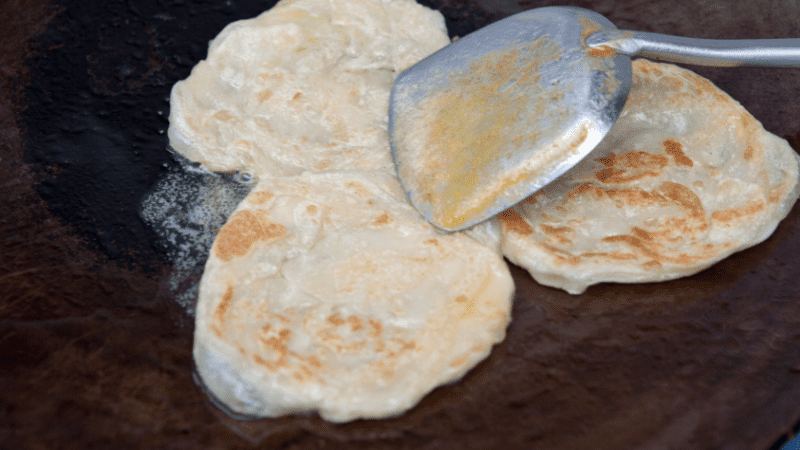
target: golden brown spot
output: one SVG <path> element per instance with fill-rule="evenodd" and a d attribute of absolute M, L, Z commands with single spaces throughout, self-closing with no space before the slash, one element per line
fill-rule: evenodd
<path fill-rule="evenodd" d="M 262 365 L 268 368 L 269 370 L 274 371 L 278 368 L 278 364 L 272 362 L 266 361 L 258 355 L 253 354 L 253 357 L 254 361 L 258 364 Z"/>
<path fill-rule="evenodd" d="M 437 246 L 439 246 L 440 245 L 438 240 L 434 238 L 433 238 L 423 241 L 423 243 L 432 245 Z"/>
<path fill-rule="evenodd" d="M 649 248 L 649 247 L 642 239 L 629 235 L 616 235 L 614 236 L 609 236 L 602 239 L 601 242 L 618 243 L 624 243 L 638 250 L 647 256 L 655 260 L 661 259 L 661 255 Z"/>
<path fill-rule="evenodd" d="M 528 197 L 521 202 L 519 203 L 524 203 L 530 205 L 534 205 L 538 203 L 537 197 L 545 195 L 544 191 L 540 190 L 539 190 Z"/>
<path fill-rule="evenodd" d="M 627 171 L 618 169 L 611 168 L 607 168 L 599 171 L 595 173 L 595 177 L 602 182 L 608 182 L 608 180 L 618 176 L 625 173 Z"/>
<path fill-rule="evenodd" d="M 686 78 L 693 87 L 694 92 L 699 95 L 710 95 L 714 97 L 719 101 L 726 102 L 730 99 L 724 95 L 709 81 L 689 71 L 682 73 L 682 77 Z"/>
<path fill-rule="evenodd" d="M 675 140 L 671 139 L 667 139 L 663 141 L 663 145 L 666 153 L 674 157 L 676 165 L 680 166 L 689 167 L 693 167 L 693 162 L 683 151 L 683 147 L 681 143 Z"/>
<path fill-rule="evenodd" d="M 765 205 L 762 201 L 758 200 L 747 204 L 746 206 L 724 210 L 716 211 L 711 215 L 711 219 L 722 222 L 727 222 L 745 216 L 754 214 L 764 209 Z"/>
<path fill-rule="evenodd" d="M 369 337 L 373 338 L 377 338 L 381 333 L 382 331 L 382 327 L 381 323 L 375 320 L 371 319 L 370 318 L 369 323 L 369 324 L 372 329 L 373 330 L 369 333 Z"/>
<path fill-rule="evenodd" d="M 450 364 L 451 367 L 458 367 L 463 365 L 466 363 L 468 358 L 466 354 L 452 361 Z"/>
<path fill-rule="evenodd" d="M 288 230 L 282 225 L 269 221 L 265 213 L 246 210 L 242 210 L 233 215 L 228 222 L 220 231 L 214 244 L 214 254 L 221 260 L 226 262 L 234 258 L 243 256 L 248 253 L 252 245 L 259 241 L 266 242 L 271 242 L 286 235 Z"/>
<path fill-rule="evenodd" d="M 336 341 L 328 343 L 338 352 L 358 352 L 363 350 L 366 346 L 366 341 L 364 340 L 343 345 L 335 343 L 338 342 L 344 342 L 341 337 L 336 336 L 331 340 Z"/>
<path fill-rule="evenodd" d="M 563 235 L 565 233 L 569 233 L 573 231 L 573 229 L 569 227 L 555 227 L 545 224 L 540 224 L 539 227 L 543 233 L 547 234 L 556 239 L 562 244 L 568 244 L 572 242 Z"/>
<path fill-rule="evenodd" d="M 607 167 L 613 167 L 615 164 L 616 157 L 615 153 L 611 152 L 605 157 L 595 159 L 595 161 L 597 161 Z"/>
<path fill-rule="evenodd" d="M 252 193 L 248 198 L 248 201 L 253 204 L 258 205 L 264 204 L 270 201 L 275 195 L 273 192 L 267 191 L 260 191 Z"/>
<path fill-rule="evenodd" d="M 302 93 L 301 92 L 297 92 L 293 97 L 292 100 L 297 100 L 301 98 L 302 97 Z"/>
<path fill-rule="evenodd" d="M 273 93 L 271 90 L 267 89 L 260 91 L 257 94 L 257 99 L 259 103 L 262 103 L 270 99 Z"/>
<path fill-rule="evenodd" d="M 580 263 L 580 258 L 567 251 L 551 245 L 544 243 L 539 243 L 543 248 L 549 251 L 557 258 L 562 262 L 566 262 L 570 264 L 576 264 Z"/>
<path fill-rule="evenodd" d="M 227 121 L 235 117 L 228 111 L 224 110 L 221 110 L 217 112 L 211 116 L 220 121 Z"/>
<path fill-rule="evenodd" d="M 359 183 L 355 182 L 349 182 L 344 185 L 348 188 L 353 189 L 357 195 L 363 198 L 371 197 L 370 191 L 363 185 Z"/>
<path fill-rule="evenodd" d="M 638 169 L 647 168 L 654 171 L 662 169 L 668 165 L 668 159 L 662 155 L 657 155 L 642 151 L 632 151 L 624 154 L 617 158 L 615 162 L 629 168 Z"/>
<path fill-rule="evenodd" d="M 274 337 L 266 338 L 262 336 L 259 337 L 260 342 L 264 345 L 264 347 L 273 351 L 279 354 L 279 359 L 276 364 L 280 365 L 285 363 L 285 359 L 289 353 L 286 343 L 289 339 L 291 331 L 287 329 L 283 329 L 278 334 L 278 338 Z"/>
<path fill-rule="evenodd" d="M 234 142 L 234 146 L 240 149 L 249 149 L 250 147 L 250 143 L 245 140 L 238 140 Z"/>
<path fill-rule="evenodd" d="M 626 260 L 637 259 L 636 255 L 629 253 L 625 253 L 616 251 L 614 252 L 590 252 L 581 254 L 581 257 L 590 258 L 603 258 L 622 261 Z"/>
<path fill-rule="evenodd" d="M 605 192 L 610 198 L 625 205 L 638 206 L 643 207 L 657 205 L 662 203 L 667 200 L 659 193 L 652 193 L 639 188 L 628 188 L 626 189 L 607 189 Z"/>
<path fill-rule="evenodd" d="M 663 75 L 663 72 L 652 62 L 641 59 L 633 61 L 633 65 L 641 72 L 645 74 L 653 74 L 659 76 Z M 633 72 L 636 73 L 636 70 Z"/>
<path fill-rule="evenodd" d="M 400 350 L 402 351 L 407 350 L 414 350 L 416 347 L 416 343 L 413 341 L 408 341 L 398 340 L 401 344 L 402 346 Z"/>
<path fill-rule="evenodd" d="M 754 154 L 754 150 L 752 146 L 753 145 L 748 145 L 743 155 L 743 158 L 748 161 L 752 159 Z"/>
<path fill-rule="evenodd" d="M 662 267 L 661 263 L 655 260 L 651 260 L 641 265 L 646 269 L 651 270 L 658 269 Z"/>
<path fill-rule="evenodd" d="M 606 45 L 602 45 L 602 46 L 590 48 L 589 53 L 591 56 L 602 57 L 612 56 L 615 52 L 610 46 Z"/>
<path fill-rule="evenodd" d="M 752 115 L 745 111 L 740 114 L 740 118 L 744 129 L 749 131 L 754 128 L 758 128 L 758 123 Z"/>
<path fill-rule="evenodd" d="M 222 333 L 221 331 L 216 325 L 212 324 L 210 328 L 218 337 L 222 337 Z"/>
<path fill-rule="evenodd" d="M 232 301 L 233 295 L 233 286 L 228 283 L 226 291 L 223 296 L 221 301 L 217 307 L 215 311 L 215 316 L 220 324 L 224 324 L 225 320 L 225 315 Z"/>
<path fill-rule="evenodd" d="M 289 349 L 283 343 L 283 339 L 272 337 L 270 338 L 259 338 L 266 348 L 269 348 L 276 352 L 282 354 L 280 355 L 285 355 Z"/>
<path fill-rule="evenodd" d="M 274 130 L 271 125 L 269 121 L 267 119 L 260 117 L 254 117 L 253 120 L 257 126 L 261 127 L 270 132 L 274 132 Z"/>
<path fill-rule="evenodd" d="M 308 357 L 308 361 L 311 366 L 316 368 L 320 368 L 322 365 L 320 361 L 317 357 L 312 355 L 313 356 Z"/>
<path fill-rule="evenodd" d="M 499 214 L 498 217 L 504 229 L 504 230 L 514 232 L 523 236 L 527 236 L 533 233 L 533 229 L 523 217 L 517 211 L 510 209 Z"/>
<path fill-rule="evenodd" d="M 767 201 L 770 203 L 776 203 L 781 199 L 785 192 L 785 186 L 786 182 L 785 181 L 780 185 L 769 189 Z"/>
<path fill-rule="evenodd" d="M 687 210 L 692 217 L 696 219 L 703 218 L 706 216 L 701 201 L 693 191 L 685 186 L 674 182 L 665 181 L 658 187 L 658 191 L 668 198 Z"/>
<path fill-rule="evenodd" d="M 355 332 L 364 328 L 363 325 L 363 321 L 359 318 L 355 316 L 351 316 L 347 319 L 351 326 L 351 331 Z"/>
<path fill-rule="evenodd" d="M 456 302 L 463 303 L 467 302 L 469 300 L 467 296 L 463 295 L 459 295 L 459 296 L 455 298 Z"/>
<path fill-rule="evenodd" d="M 683 85 L 682 81 L 674 77 L 668 76 L 664 76 L 659 79 L 658 82 L 659 83 L 667 86 L 664 89 L 672 91 L 680 91 Z"/>
<path fill-rule="evenodd" d="M 593 186 L 591 183 L 582 183 L 582 184 L 578 186 L 569 192 L 568 195 L 569 198 L 574 198 L 588 191 L 592 190 Z"/>
<path fill-rule="evenodd" d="M 318 209 L 315 205 L 308 205 L 306 209 L 307 212 L 311 214 L 313 214 L 317 213 Z"/>
<path fill-rule="evenodd" d="M 315 169 L 320 170 L 324 170 L 329 168 L 333 165 L 330 161 L 327 160 L 316 163 L 314 166 Z"/>
<path fill-rule="evenodd" d="M 668 158 L 662 155 L 655 155 L 647 152 L 639 151 L 631 151 L 619 156 L 611 153 L 606 157 L 595 159 L 606 167 L 600 170 L 595 173 L 595 178 L 604 183 L 625 183 L 635 181 L 650 176 L 658 176 L 661 170 L 668 165 Z M 644 169 L 638 172 L 628 174 L 628 169 Z M 625 169 L 614 168 L 617 166 L 627 167 Z"/>
<path fill-rule="evenodd" d="M 376 226 L 388 224 L 390 222 L 390 218 L 387 212 L 384 211 L 378 216 L 372 224 Z"/>
<path fill-rule="evenodd" d="M 344 324 L 346 322 L 345 321 L 338 312 L 327 318 L 327 321 L 337 327 Z"/>
<path fill-rule="evenodd" d="M 634 236 L 645 241 L 652 241 L 654 240 L 653 233 L 651 233 L 647 231 L 637 227 L 633 227 L 632 232 Z"/>

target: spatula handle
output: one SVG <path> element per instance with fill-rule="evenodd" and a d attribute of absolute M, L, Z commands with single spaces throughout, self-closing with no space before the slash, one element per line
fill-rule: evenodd
<path fill-rule="evenodd" d="M 586 40 L 587 45 L 594 48 L 607 46 L 620 53 L 631 56 L 637 56 L 666 61 L 706 66 L 727 67 L 747 66 L 762 67 L 800 67 L 800 38 L 782 39 L 715 40 L 690 38 L 645 32 L 636 32 L 617 30 L 604 30 L 589 36 Z"/>

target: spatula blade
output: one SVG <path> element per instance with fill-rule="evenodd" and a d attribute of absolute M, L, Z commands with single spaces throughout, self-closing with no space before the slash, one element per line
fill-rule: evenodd
<path fill-rule="evenodd" d="M 526 11 L 499 21 L 456 41 L 403 72 L 395 82 L 390 100 L 389 127 L 393 155 L 400 179 L 412 203 L 427 220 L 443 230 L 454 231 L 467 228 L 511 207 L 561 175 L 587 155 L 603 138 L 617 118 L 630 88 L 631 70 L 629 57 L 586 47 L 584 40 L 596 31 L 615 26 L 601 15 L 579 8 L 549 7 Z"/>

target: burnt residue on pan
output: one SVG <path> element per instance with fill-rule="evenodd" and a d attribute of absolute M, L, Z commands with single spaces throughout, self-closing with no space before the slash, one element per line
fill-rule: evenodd
<path fill-rule="evenodd" d="M 231 3 L 153 2 L 111 2 L 100 7 L 92 2 L 70 2 L 52 19 L 47 32 L 34 41 L 38 56 L 32 68 L 31 82 L 26 92 L 27 113 L 24 117 L 27 162 L 32 163 L 38 179 L 36 189 L 52 213 L 72 225 L 89 246 L 130 267 L 152 271 L 166 259 L 153 245 L 156 235 L 139 219 L 138 210 L 142 198 L 158 180 L 178 165 L 166 150 L 170 91 L 175 81 L 187 77 L 192 66 L 205 56 L 207 42 L 229 22 L 237 18 L 255 15 L 271 5 L 251 3 L 248 8 Z M 181 38 L 188 34 L 197 37 L 190 43 Z"/>
<path fill-rule="evenodd" d="M 192 277 L 176 288 L 168 283 L 175 269 L 169 249 L 159 244 L 159 233 L 140 219 L 142 201 L 158 187 L 185 176 L 184 168 L 165 150 L 169 91 L 205 53 L 207 44 L 228 22 L 257 15 L 270 4 L 256 1 L 83 1 L 7 0 L 0 16 L 0 180 L 3 196 L 0 213 L 0 448 L 388 448 L 697 448 L 767 448 L 800 418 L 800 265 L 800 208 L 794 209 L 769 240 L 692 277 L 660 284 L 595 286 L 579 297 L 537 285 L 521 268 L 511 268 L 518 289 L 507 339 L 460 382 L 436 389 L 411 411 L 395 419 L 334 425 L 310 416 L 242 422 L 219 411 L 193 380 L 192 320 L 175 295 L 191 293 Z M 620 27 L 701 37 L 796 37 L 800 10 L 790 2 L 737 2 L 730 7 L 690 0 L 613 2 L 600 1 L 562 2 L 599 10 Z M 768 130 L 787 137 L 797 150 L 800 145 L 800 92 L 798 71 L 755 69 L 698 70 L 748 107 Z M 452 36 L 461 36 L 518 8 L 544 6 L 544 1 L 512 2 L 432 0 L 425 4 L 443 10 Z"/>

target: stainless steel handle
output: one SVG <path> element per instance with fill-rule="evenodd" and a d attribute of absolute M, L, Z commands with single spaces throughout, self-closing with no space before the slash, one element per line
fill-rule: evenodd
<path fill-rule="evenodd" d="M 586 38 L 586 45 L 594 48 L 607 46 L 620 53 L 631 56 L 638 56 L 667 61 L 707 66 L 726 67 L 748 66 L 765 67 L 800 67 L 800 38 L 786 39 L 715 40 L 690 38 L 645 32 L 636 32 L 617 30 L 603 30 Z"/>

